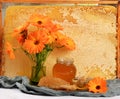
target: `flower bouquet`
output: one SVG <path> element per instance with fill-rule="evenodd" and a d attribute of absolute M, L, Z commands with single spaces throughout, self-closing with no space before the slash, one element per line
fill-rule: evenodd
<path fill-rule="evenodd" d="M 62 30 L 63 30 L 63 27 L 58 24 L 56 24 L 53 20 L 46 16 L 38 14 L 32 14 L 29 19 L 22 25 L 16 28 L 15 29 L 12 36 L 16 38 L 17 41 L 20 46 L 19 47 L 15 47 L 10 44 L 9 42 L 6 42 L 6 51 L 9 56 L 11 59 L 15 59 L 14 51 L 18 49 L 19 48 L 21 48 L 25 53 L 27 55 L 31 58 L 34 63 L 34 64 L 31 76 L 31 81 L 32 83 L 37 84 L 39 81 L 41 77 L 46 75 L 45 68 L 44 64 L 47 57 L 50 53 L 50 52 L 54 50 L 54 48 L 59 48 L 64 47 L 70 50 L 74 50 L 75 48 L 75 44 L 73 40 L 65 35 Z M 32 26 L 32 31 L 31 29 Z"/>

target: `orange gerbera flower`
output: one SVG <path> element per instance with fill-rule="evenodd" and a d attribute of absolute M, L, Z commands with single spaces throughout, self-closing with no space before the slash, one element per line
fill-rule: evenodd
<path fill-rule="evenodd" d="M 75 48 L 75 44 L 73 40 L 68 37 L 67 37 L 64 44 L 65 47 L 70 50 L 74 50 Z"/>
<path fill-rule="evenodd" d="M 7 42 L 6 45 L 6 53 L 9 55 L 10 59 L 15 59 L 15 54 L 14 56 L 12 45 L 11 44 Z"/>
<path fill-rule="evenodd" d="M 90 92 L 99 93 L 105 93 L 107 90 L 107 83 L 105 79 L 98 77 L 97 77 L 93 79 L 88 82 L 88 88 Z"/>
<path fill-rule="evenodd" d="M 24 49 L 30 53 L 31 54 L 35 54 L 41 52 L 45 46 L 45 43 L 46 45 L 48 41 L 48 37 L 46 33 L 42 31 L 36 31 L 34 32 L 29 34 L 27 39 L 25 41 L 23 45 Z"/>
<path fill-rule="evenodd" d="M 14 32 L 13 36 L 15 36 L 15 37 L 20 34 L 24 31 L 28 29 L 26 28 L 30 25 L 29 24 L 27 21 L 26 23 L 21 26 L 20 26 L 14 30 Z"/>
<path fill-rule="evenodd" d="M 67 37 L 61 33 L 58 32 L 56 35 L 58 37 L 56 39 L 57 43 L 61 45 L 61 46 L 65 46 L 66 48 L 71 50 L 75 49 L 75 44 L 73 40 L 68 37 Z"/>
<path fill-rule="evenodd" d="M 55 35 L 48 35 L 48 43 L 51 44 L 55 41 Z"/>
<path fill-rule="evenodd" d="M 51 21 L 49 17 L 37 14 L 33 14 L 29 19 L 28 21 L 29 23 L 38 27 L 44 27 L 48 25 L 49 24 L 51 24 Z"/>
<path fill-rule="evenodd" d="M 23 44 L 24 43 L 26 38 L 27 38 L 28 32 L 27 34 L 27 30 L 24 30 L 24 32 L 23 30 L 19 36 L 17 36 L 17 40 L 22 46 Z"/>
<path fill-rule="evenodd" d="M 13 36 L 16 37 L 16 38 L 20 44 L 23 44 L 25 40 L 27 37 L 27 28 L 29 25 L 28 21 L 27 23 L 26 23 L 23 25 L 15 29 L 14 32 Z"/>
<path fill-rule="evenodd" d="M 53 24 L 51 21 L 50 23 L 45 26 L 45 27 L 48 31 L 49 33 L 53 33 L 58 32 L 58 31 L 63 29 L 60 25 L 56 24 Z"/>

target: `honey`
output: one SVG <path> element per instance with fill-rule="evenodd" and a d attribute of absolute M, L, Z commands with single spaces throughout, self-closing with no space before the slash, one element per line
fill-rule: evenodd
<path fill-rule="evenodd" d="M 57 58 L 56 64 L 54 65 L 53 70 L 53 76 L 59 78 L 60 78 L 68 82 L 72 83 L 73 78 L 75 78 L 76 72 L 76 68 L 74 64 L 72 63 L 74 62 L 73 59 L 65 58 Z"/>

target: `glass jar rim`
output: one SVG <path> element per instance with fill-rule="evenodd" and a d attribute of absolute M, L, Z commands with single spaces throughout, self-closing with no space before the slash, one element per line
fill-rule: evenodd
<path fill-rule="evenodd" d="M 63 65 L 63 63 L 68 65 L 73 64 L 74 61 L 73 58 L 63 57 L 58 57 L 57 59 L 57 63 L 62 63 Z"/>

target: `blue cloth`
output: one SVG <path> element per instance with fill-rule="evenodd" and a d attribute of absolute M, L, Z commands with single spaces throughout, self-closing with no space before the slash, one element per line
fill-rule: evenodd
<path fill-rule="evenodd" d="M 120 79 L 111 80 L 107 80 L 108 87 L 108 91 L 104 94 L 96 93 L 97 94 L 86 91 L 65 91 L 55 90 L 44 87 L 40 87 L 34 86 L 29 84 L 29 79 L 26 77 L 24 77 L 18 76 L 14 78 L 10 78 L 5 76 L 0 76 L 0 88 L 17 88 L 23 92 L 29 94 L 39 95 L 50 96 L 72 96 L 87 97 L 110 97 L 120 95 Z"/>

